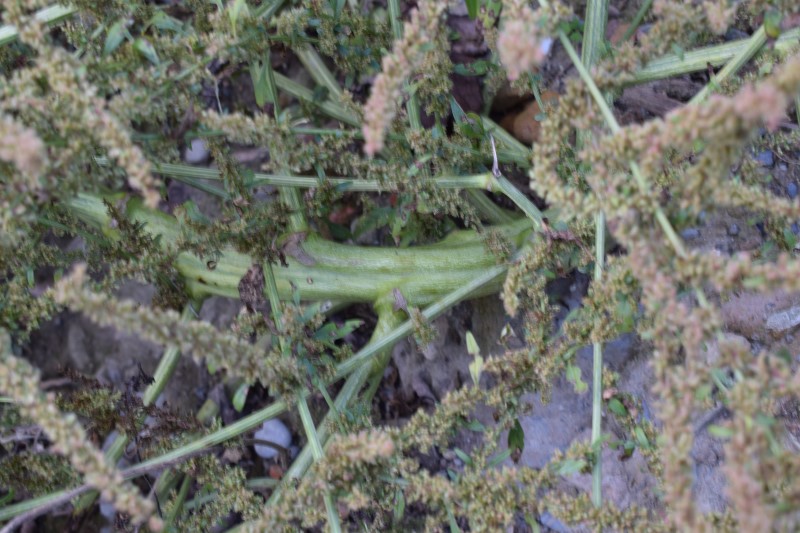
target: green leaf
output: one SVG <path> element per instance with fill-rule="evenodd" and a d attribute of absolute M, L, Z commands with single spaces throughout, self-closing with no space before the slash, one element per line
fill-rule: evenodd
<path fill-rule="evenodd" d="M 616 398 L 611 398 L 608 403 L 608 409 L 618 416 L 623 417 L 628 416 L 628 412 L 625 406 Z"/>
<path fill-rule="evenodd" d="M 172 17 L 171 17 L 162 11 L 157 11 L 147 24 L 147 27 L 151 25 L 162 31 L 171 31 L 176 33 L 180 32 L 183 28 L 181 21 Z"/>
<path fill-rule="evenodd" d="M 469 354 L 475 356 L 480 355 L 480 349 L 471 331 L 467 331 L 466 336 L 467 350 Z"/>
<path fill-rule="evenodd" d="M 764 16 L 764 25 L 767 36 L 772 39 L 775 39 L 781 35 L 781 24 L 783 16 L 778 10 L 769 10 Z"/>
<path fill-rule="evenodd" d="M 502 452 L 493 458 L 489 461 L 488 466 L 491 468 L 495 467 L 504 461 L 511 456 L 512 450 L 507 449 Z"/>
<path fill-rule="evenodd" d="M 793 250 L 797 244 L 798 238 L 791 229 L 787 227 L 783 229 L 783 235 L 784 243 L 787 249 Z"/>
<path fill-rule="evenodd" d="M 473 335 L 470 331 L 466 331 L 466 337 L 467 349 L 469 354 L 474 356 L 474 360 L 468 365 L 471 377 L 475 386 L 479 385 L 482 369 L 484 364 L 484 360 L 480 353 L 480 349 Z"/>
<path fill-rule="evenodd" d="M 587 463 L 583 460 L 570 459 L 566 459 L 558 463 L 557 472 L 560 475 L 569 475 L 580 472 L 586 467 Z"/>
<path fill-rule="evenodd" d="M 713 388 L 710 384 L 706 384 L 700 385 L 695 391 L 694 397 L 698 401 L 702 401 L 710 397 L 713 390 Z"/>
<path fill-rule="evenodd" d="M 126 26 L 127 21 L 124 18 L 114 23 L 108 31 L 104 45 L 103 54 L 107 56 L 114 52 L 118 48 L 125 38 L 130 36 Z"/>
<path fill-rule="evenodd" d="M 459 105 L 455 99 L 451 97 L 450 102 L 451 111 L 453 115 L 454 121 L 458 124 L 466 121 L 467 117 L 460 105 Z"/>
<path fill-rule="evenodd" d="M 155 65 L 158 65 L 160 62 L 159 58 L 155 49 L 153 46 L 147 39 L 141 37 L 134 40 L 134 49 L 147 59 L 149 61 Z"/>
<path fill-rule="evenodd" d="M 342 338 L 351 333 L 364 323 L 360 320 L 355 319 L 353 320 L 347 320 L 342 326 L 338 326 L 334 323 L 328 322 L 315 332 L 314 338 L 322 342 L 332 349 L 334 346 L 333 342 Z"/>
<path fill-rule="evenodd" d="M 395 493 L 395 503 L 393 517 L 393 522 L 398 525 L 401 522 L 404 515 L 405 505 L 405 500 L 404 495 L 402 489 L 397 489 Z"/>
<path fill-rule="evenodd" d="M 249 389 L 249 384 L 243 384 L 239 386 L 232 399 L 232 402 L 234 407 L 237 412 L 241 412 L 245 404 L 245 403 Z"/>
<path fill-rule="evenodd" d="M 464 451 L 459 448 L 455 447 L 457 448 L 454 448 L 454 452 L 462 462 L 466 465 L 470 465 L 472 464 L 472 460 L 470 456 L 465 453 Z"/>
<path fill-rule="evenodd" d="M 470 63 L 458 63 L 453 66 L 455 73 L 464 76 L 481 76 L 486 74 L 489 70 L 490 63 L 484 60 L 480 60 Z"/>
<path fill-rule="evenodd" d="M 708 426 L 708 432 L 711 436 L 722 439 L 726 439 L 731 438 L 734 434 L 733 429 L 728 427 L 713 424 Z"/>
<path fill-rule="evenodd" d="M 478 14 L 479 4 L 479 0 L 465 0 L 468 12 L 469 18 L 474 20 Z"/>
<path fill-rule="evenodd" d="M 474 419 L 468 422 L 465 426 L 468 429 L 474 432 L 485 432 L 487 427 L 478 420 Z"/>
<path fill-rule="evenodd" d="M 245 0 L 234 0 L 234 1 L 230 8 L 229 13 L 229 18 L 231 26 L 231 30 L 234 37 L 237 37 L 237 23 L 241 15 L 242 16 L 248 16 L 249 12 L 247 4 Z"/>
<path fill-rule="evenodd" d="M 643 430 L 639 425 L 634 428 L 634 434 L 639 445 L 642 447 L 646 448 L 650 446 L 650 444 Z"/>
<path fill-rule="evenodd" d="M 524 439 L 524 431 L 518 419 L 516 419 L 513 427 L 509 431 L 507 441 L 508 448 L 511 450 L 516 450 L 523 451 L 525 442 Z"/>
<path fill-rule="evenodd" d="M 345 0 L 329 0 L 329 4 L 334 15 L 334 19 L 338 19 L 343 9 L 345 4 Z"/>
<path fill-rule="evenodd" d="M 578 366 L 569 364 L 567 367 L 566 372 L 566 376 L 567 380 L 573 384 L 574 388 L 577 393 L 582 393 L 588 391 L 588 386 L 582 379 L 581 375 L 581 370 Z"/>

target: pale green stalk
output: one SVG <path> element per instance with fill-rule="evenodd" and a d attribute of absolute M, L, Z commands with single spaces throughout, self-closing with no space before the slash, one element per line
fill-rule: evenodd
<path fill-rule="evenodd" d="M 607 125 L 612 133 L 616 134 L 622 130 L 608 104 L 581 61 L 570 41 L 564 33 L 559 31 L 559 40 L 565 48 L 581 78 L 586 84 Z M 655 212 L 656 219 L 678 255 L 685 258 L 688 254 L 683 243 L 671 224 L 662 208 L 658 205 Z M 636 162 L 630 162 L 631 171 L 638 185 L 643 192 L 649 191 L 650 187 Z"/>
<path fill-rule="evenodd" d="M 323 449 L 317 434 L 315 426 L 305 398 L 301 398 L 298 402 L 298 406 L 301 419 L 304 428 L 313 454 L 314 461 L 321 461 L 324 455 Z M 339 516 L 333 499 L 330 491 L 326 490 L 323 496 L 324 501 L 328 518 L 328 525 L 333 533 L 338 533 L 342 532 Z"/>
<path fill-rule="evenodd" d="M 78 10 L 70 6 L 53 5 L 37 11 L 34 17 L 39 21 L 49 25 L 55 25 L 64 20 L 71 17 Z M 0 46 L 16 41 L 20 37 L 17 28 L 11 25 L 0 26 Z"/>
<path fill-rule="evenodd" d="M 644 0 L 644 1 L 635 15 L 629 26 L 626 30 L 622 37 L 621 42 L 625 42 L 632 37 L 638 28 L 652 4 L 653 0 Z"/>
<path fill-rule="evenodd" d="M 314 80 L 320 85 L 328 89 L 331 97 L 335 100 L 339 100 L 342 95 L 342 91 L 335 77 L 325 64 L 323 60 L 314 48 L 309 45 L 304 43 L 293 48 L 295 53 L 306 68 Z"/>
<path fill-rule="evenodd" d="M 361 123 L 360 117 L 337 102 L 332 100 L 327 100 L 323 102 L 316 102 L 314 98 L 313 91 L 277 72 L 273 72 L 276 86 L 297 98 L 304 100 L 314 105 L 318 106 L 321 111 L 331 117 L 349 125 L 360 127 Z"/>
<path fill-rule="evenodd" d="M 170 511 L 164 518 L 164 530 L 168 532 L 175 522 L 185 502 L 192 484 L 192 480 L 189 476 L 185 476 L 178 491 Z"/>
<path fill-rule="evenodd" d="M 695 105 L 702 102 L 713 92 L 719 89 L 722 83 L 731 76 L 735 74 L 766 44 L 767 36 L 765 26 L 762 24 L 754 34 L 747 41 L 746 46 L 742 47 L 726 64 L 720 72 L 713 76 L 711 80 L 689 101 L 689 105 Z"/>
<path fill-rule="evenodd" d="M 595 507 L 600 507 L 602 503 L 602 448 L 601 443 L 602 421 L 602 386 L 603 346 L 601 342 L 594 342 L 593 347 L 592 428 L 591 435 L 591 444 L 595 454 L 592 475 L 592 500 Z M 586 10 L 584 33 L 582 45 L 582 64 L 587 68 L 591 68 L 598 60 L 605 33 L 608 13 L 608 5 L 607 0 L 588 0 Z M 595 251 L 594 282 L 599 285 L 602 281 L 605 262 L 605 217 L 603 212 L 599 211 L 596 215 L 595 222 Z M 580 132 L 578 142 L 582 144 L 588 132 Z"/>
<path fill-rule="evenodd" d="M 711 65 L 716 67 L 724 64 L 736 56 L 751 43 L 749 38 L 685 52 L 681 55 L 671 54 L 653 60 L 634 74 L 634 79 L 630 84 L 639 84 L 705 70 Z M 795 28 L 780 35 L 774 43 L 774 49 L 781 53 L 785 53 L 800 43 L 800 28 Z"/>

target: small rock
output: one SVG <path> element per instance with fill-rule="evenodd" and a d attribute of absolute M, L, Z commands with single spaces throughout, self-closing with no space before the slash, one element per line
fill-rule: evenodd
<path fill-rule="evenodd" d="M 778 333 L 786 331 L 800 324 L 800 306 L 796 306 L 772 315 L 767 319 L 766 326 L 768 330 Z"/>
<path fill-rule="evenodd" d="M 796 222 L 792 224 L 790 230 L 796 235 L 800 234 L 800 227 L 797 222 Z"/>
<path fill-rule="evenodd" d="M 774 166 L 774 156 L 772 150 L 766 150 L 758 153 L 755 158 L 760 165 L 764 167 L 770 167 Z"/>
<path fill-rule="evenodd" d="M 798 185 L 794 182 L 790 182 L 787 186 L 787 195 L 788 195 L 790 199 L 795 199 L 798 195 Z"/>
<path fill-rule="evenodd" d="M 737 40 L 748 39 L 749 35 L 741 30 L 734 28 L 729 28 L 726 33 L 724 37 L 726 41 L 733 41 Z"/>
<path fill-rule="evenodd" d="M 735 223 L 732 223 L 728 228 L 727 232 L 727 234 L 734 237 L 740 234 L 740 230 L 739 226 Z"/>
<path fill-rule="evenodd" d="M 567 526 L 550 513 L 545 511 L 540 515 L 539 520 L 540 523 L 551 530 L 560 533 L 571 533 L 573 530 Z"/>
<path fill-rule="evenodd" d="M 778 168 L 782 171 L 787 171 L 788 169 L 788 165 L 785 163 L 781 162 L 778 164 Z"/>
<path fill-rule="evenodd" d="M 116 510 L 113 504 L 102 498 L 99 506 L 101 515 L 109 522 L 114 523 L 116 515 Z"/>
<path fill-rule="evenodd" d="M 184 151 L 184 159 L 186 163 L 196 165 L 206 163 L 210 157 L 210 153 L 204 140 L 199 138 L 197 138 L 192 140 L 190 146 Z"/>
<path fill-rule="evenodd" d="M 681 232 L 682 238 L 686 240 L 690 240 L 698 238 L 700 235 L 700 231 L 696 228 L 687 228 Z"/>
<path fill-rule="evenodd" d="M 720 352 L 719 341 L 715 339 L 708 344 L 703 355 L 704 362 L 709 365 L 714 365 L 718 363 L 720 356 Z M 723 333 L 722 340 L 723 344 L 737 344 L 744 349 L 751 351 L 751 344 L 747 339 L 739 335 L 727 332 Z"/>
<path fill-rule="evenodd" d="M 292 438 L 289 430 L 284 423 L 277 419 L 272 419 L 263 423 L 261 428 L 255 432 L 254 437 L 256 439 L 270 442 L 287 449 L 291 444 Z M 263 459 L 271 459 L 278 455 L 279 451 L 269 445 L 256 444 L 254 447 L 256 453 Z"/>

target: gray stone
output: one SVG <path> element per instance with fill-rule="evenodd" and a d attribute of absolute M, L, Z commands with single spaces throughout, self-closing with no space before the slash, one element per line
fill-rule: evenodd
<path fill-rule="evenodd" d="M 761 166 L 766 167 L 770 167 L 774 166 L 774 156 L 772 151 L 768 150 L 764 150 L 755 155 L 755 159 Z"/>
<path fill-rule="evenodd" d="M 192 140 L 190 144 L 186 149 L 184 153 L 184 160 L 189 164 L 197 165 L 206 163 L 210 157 L 210 153 L 204 140 L 199 138 L 197 138 Z"/>
<path fill-rule="evenodd" d="M 681 233 L 681 237 L 686 240 L 690 240 L 698 238 L 700 235 L 699 229 L 695 228 L 686 228 Z"/>
<path fill-rule="evenodd" d="M 728 235 L 733 236 L 738 236 L 740 232 L 740 229 L 738 225 L 739 224 L 733 223 L 728 227 L 727 231 Z"/>
<path fill-rule="evenodd" d="M 800 306 L 796 306 L 774 314 L 767 319 L 766 326 L 768 330 L 778 333 L 786 331 L 800 324 Z"/>
<path fill-rule="evenodd" d="M 272 419 L 263 423 L 260 429 L 255 433 L 253 438 L 273 443 L 283 448 L 289 448 L 292 441 L 291 433 L 285 424 L 278 419 Z M 279 452 L 274 448 L 268 445 L 256 444 L 254 447 L 256 453 L 263 459 L 271 459 L 277 456 Z"/>
<path fill-rule="evenodd" d="M 788 195 L 790 199 L 795 199 L 798 195 L 798 187 L 797 183 L 793 182 L 790 182 L 787 186 L 787 195 Z"/>

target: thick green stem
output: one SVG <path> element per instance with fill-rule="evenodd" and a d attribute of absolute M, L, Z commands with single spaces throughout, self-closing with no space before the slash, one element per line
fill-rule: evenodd
<path fill-rule="evenodd" d="M 474 231 L 456 231 L 435 245 L 393 249 L 355 246 L 331 242 L 311 234 L 299 245 L 303 251 L 287 254 L 287 268 L 277 268 L 275 274 L 279 297 L 289 299 L 298 289 L 303 300 L 350 302 L 373 302 L 392 288 L 400 288 L 411 305 L 426 305 L 475 278 L 496 263 L 496 258 L 485 246 L 481 236 Z M 188 252 L 178 254 L 175 265 L 186 281 L 187 288 L 194 297 L 201 298 L 213 294 L 238 298 L 238 283 L 254 262 L 250 256 L 225 248 L 213 268 L 209 267 L 208 258 L 199 258 Z M 166 214 L 145 208 L 138 199 L 130 199 L 127 205 L 127 216 L 133 221 L 145 224 L 146 232 L 161 236 L 160 242 L 165 248 L 173 245 L 181 234 L 176 219 Z M 81 219 L 102 229 L 112 237 L 116 236 L 101 198 L 89 195 L 80 195 L 67 203 L 72 212 Z M 516 246 L 520 246 L 530 233 L 530 222 L 519 220 L 496 228 Z M 481 289 L 486 295 L 499 288 L 499 281 Z"/>

